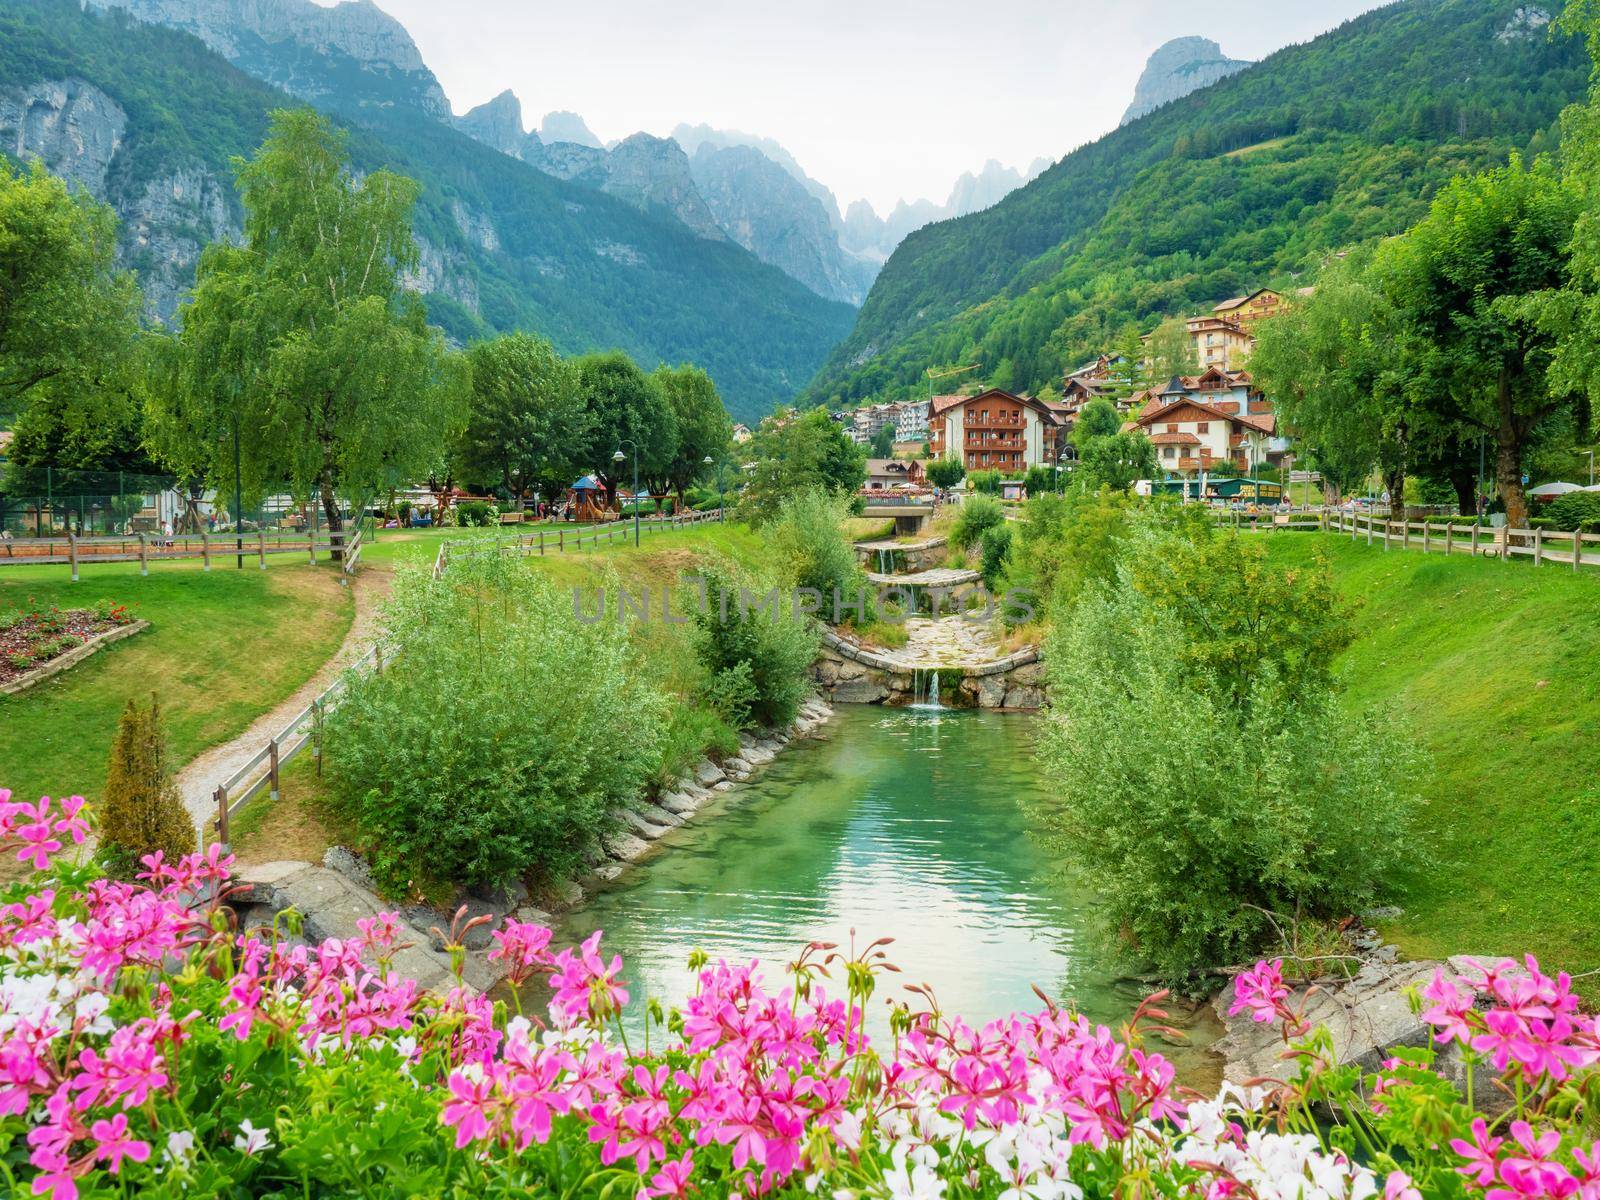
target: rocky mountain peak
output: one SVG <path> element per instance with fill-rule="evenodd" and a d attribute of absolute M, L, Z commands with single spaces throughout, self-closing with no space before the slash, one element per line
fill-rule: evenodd
<path fill-rule="evenodd" d="M 239 68 L 302 99 L 318 102 L 329 100 L 365 105 L 410 104 L 437 118 L 449 118 L 449 102 L 404 26 L 369 0 L 345 0 L 328 8 L 308 0 L 83 0 L 89 8 L 122 9 L 140 21 L 172 27 L 192 34 Z M 352 92 L 351 62 L 363 76 Z"/>
<path fill-rule="evenodd" d="M 525 151 L 530 137 L 537 144 L 539 135 L 524 131 L 521 105 L 514 93 L 507 89 L 488 101 L 471 109 L 463 115 L 455 119 L 456 126 L 476 140 L 513 157 L 525 157 Z"/>
<path fill-rule="evenodd" d="M 1216 42 L 1198 35 L 1172 39 L 1152 53 L 1137 83 L 1133 100 L 1119 123 L 1124 125 L 1162 106 L 1252 65 L 1248 60 L 1234 60 L 1225 56 Z"/>
<path fill-rule="evenodd" d="M 545 143 L 570 143 L 600 149 L 604 148 L 603 144 L 587 125 L 581 116 L 570 111 L 558 110 L 547 113 L 541 121 L 538 133 Z"/>

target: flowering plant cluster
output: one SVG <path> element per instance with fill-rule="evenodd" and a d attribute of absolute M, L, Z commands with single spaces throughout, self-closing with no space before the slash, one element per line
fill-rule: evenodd
<path fill-rule="evenodd" d="M 0 1175 L 10 1196 L 415 1196 L 708 1197 L 769 1195 L 1010 1200 L 1132 1195 L 1410 1200 L 1421 1195 L 1600 1199 L 1600 1148 L 1580 1141 L 1596 1050 L 1594 1022 L 1578 1013 L 1567 980 L 1496 963 L 1477 984 L 1435 980 L 1428 1017 L 1445 1043 L 1505 1074 L 1510 1105 L 1498 1118 L 1476 1113 L 1420 1051 L 1365 1082 L 1333 1062 L 1317 1032 L 1305 1037 L 1277 967 L 1263 963 L 1237 983 L 1239 1010 L 1282 1022 L 1295 1080 L 1200 1099 L 1177 1088 L 1172 1066 L 1143 1040 L 1164 1018 L 1153 996 L 1118 1035 L 1054 1005 L 975 1028 L 939 1012 L 930 992 L 912 988 L 918 1007 L 894 1004 L 882 1045 L 867 1037 L 865 1015 L 887 963 L 887 944 L 808 946 L 773 988 L 754 965 L 696 960 L 698 983 L 679 1009 L 650 1004 L 644 1044 L 631 1045 L 619 1015 L 629 996 L 620 958 L 603 953 L 600 936 L 557 951 L 546 928 L 508 920 L 489 953 L 506 971 L 507 999 L 488 999 L 463 986 L 429 995 L 391 969 L 403 926 L 388 913 L 362 923 L 358 938 L 303 944 L 292 917 L 260 931 L 239 931 L 228 908 L 232 859 L 217 848 L 170 863 L 152 854 L 137 884 L 108 882 L 62 860 L 89 832 L 82 802 L 19 804 L 0 790 L 0 847 L 46 872 L 0 896 Z M 520 1010 L 525 996 L 543 999 L 538 1013 Z"/>

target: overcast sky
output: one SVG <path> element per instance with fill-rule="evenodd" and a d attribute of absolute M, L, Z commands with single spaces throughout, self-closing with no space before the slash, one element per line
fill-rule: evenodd
<path fill-rule="evenodd" d="M 1173 36 L 1210 36 L 1230 57 L 1257 59 L 1291 42 L 1304 41 L 1377 4 L 1374 0 L 984 0 L 561 0 L 376 0 L 407 27 L 459 113 L 510 87 L 521 100 L 530 126 L 552 108 L 579 112 L 603 141 L 641 130 L 665 135 L 681 120 L 775 137 L 842 203 L 865 196 L 882 214 L 902 197 L 944 200 L 956 176 L 991 159 L 1022 167 L 1040 155 L 1054 159 L 1116 126 L 1149 52 Z"/>

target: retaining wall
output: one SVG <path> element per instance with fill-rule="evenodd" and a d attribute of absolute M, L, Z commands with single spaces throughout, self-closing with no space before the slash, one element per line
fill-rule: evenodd
<path fill-rule="evenodd" d="M 914 668 L 824 630 L 822 648 L 812 668 L 812 677 L 830 703 L 886 704 L 895 705 L 915 703 L 917 687 L 926 687 L 931 668 Z M 1047 702 L 1044 669 L 1038 649 L 1029 647 L 997 660 L 982 664 L 939 666 L 941 701 L 950 706 L 1024 710 L 1038 709 Z"/>

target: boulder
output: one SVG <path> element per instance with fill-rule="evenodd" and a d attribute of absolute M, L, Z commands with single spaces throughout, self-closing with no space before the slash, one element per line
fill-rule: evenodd
<path fill-rule="evenodd" d="M 694 813 L 702 801 L 690 795 L 685 791 L 667 793 L 661 797 L 659 803 L 661 808 L 668 812 L 676 815 L 680 820 Z"/>
<path fill-rule="evenodd" d="M 639 837 L 647 841 L 652 841 L 668 831 L 669 825 L 653 822 L 645 815 L 633 809 L 621 809 L 614 813 L 621 823 L 627 826 Z"/>
<path fill-rule="evenodd" d="M 811 668 L 811 675 L 816 681 L 825 685 L 830 685 L 837 681 L 839 674 L 839 661 L 826 656 L 817 659 Z"/>
<path fill-rule="evenodd" d="M 867 674 L 867 668 L 858 662 L 852 661 L 841 662 L 837 675 L 837 679 L 840 684 L 861 679 Z"/>
<path fill-rule="evenodd" d="M 833 698 L 836 703 L 871 704 L 880 703 L 889 696 L 888 689 L 880 682 L 876 682 L 869 679 L 860 679 L 847 683 L 842 683 L 833 690 Z"/>
<path fill-rule="evenodd" d="M 982 708 L 999 708 L 1004 707 L 1006 688 L 1004 677 L 1000 675 L 989 675 L 963 681 L 962 689 L 966 691 L 968 683 L 972 684 L 978 706 Z"/>
<path fill-rule="evenodd" d="M 1012 709 L 1027 710 L 1033 710 L 1043 707 L 1045 702 L 1045 694 L 1041 689 L 1034 687 L 1018 687 L 1014 686 L 1005 694 L 1004 707 Z"/>
<path fill-rule="evenodd" d="M 695 768 L 695 778 L 701 785 L 709 787 L 717 783 L 725 777 L 725 772 L 716 764 L 706 758 Z"/>
<path fill-rule="evenodd" d="M 649 842 L 627 833 L 617 833 L 608 835 L 602 839 L 603 845 L 611 858 L 624 862 L 632 862 L 647 852 L 649 848 Z"/>

